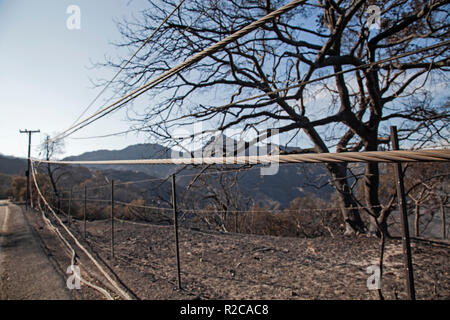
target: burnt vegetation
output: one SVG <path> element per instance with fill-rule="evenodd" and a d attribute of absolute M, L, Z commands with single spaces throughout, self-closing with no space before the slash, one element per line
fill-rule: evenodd
<path fill-rule="evenodd" d="M 390 149 L 388 125 L 399 124 L 400 144 L 407 148 L 448 145 L 448 97 L 444 94 L 449 64 L 448 45 L 422 51 L 416 50 L 449 40 L 449 21 L 448 0 L 340 1 L 308 1 L 227 46 L 223 49 L 155 87 L 142 103 L 147 107 L 138 111 L 131 107 L 128 111 L 132 126 L 162 144 L 172 146 L 178 143 L 172 130 L 204 121 L 211 123 L 221 132 L 235 128 L 245 133 L 276 129 L 290 141 L 298 137 L 297 152 L 314 152 L 318 153 L 385 150 Z M 194 0 L 185 4 L 178 14 L 167 21 L 149 45 L 140 52 L 113 84 L 118 93 L 128 92 L 211 45 L 282 6 L 286 2 L 275 0 L 236 1 Z M 378 163 L 369 162 L 359 172 L 362 189 L 357 195 L 352 189 L 353 178 L 348 164 L 326 164 L 333 187 L 337 192 L 337 200 L 346 234 L 363 233 L 386 233 L 389 217 L 393 211 L 393 202 L 383 202 L 381 198 L 382 172 Z M 117 22 L 123 39 L 117 46 L 133 49 L 140 46 L 146 38 L 177 4 L 175 0 L 149 1 L 149 8 L 133 20 Z M 368 23 L 369 5 L 378 5 L 381 13 L 380 30 L 370 30 Z M 98 63 L 100 67 L 118 69 L 126 58 Z M 258 99 L 243 102 L 248 97 L 262 94 Z M 325 80 L 309 82 L 328 75 Z M 406 53 L 412 54 L 395 58 Z"/>
<path fill-rule="evenodd" d="M 179 139 L 173 135 L 173 129 L 187 127 L 195 123 L 209 122 L 224 136 L 230 128 L 240 130 L 243 134 L 255 132 L 259 135 L 266 129 L 275 129 L 289 142 L 278 146 L 281 153 L 316 153 L 387 150 L 391 149 L 388 126 L 397 123 L 401 145 L 409 149 L 447 146 L 449 142 L 449 98 L 445 93 L 449 63 L 448 46 L 438 46 L 425 50 L 419 49 L 448 41 L 448 0 L 413 1 L 345 1 L 308 1 L 228 45 L 221 51 L 213 54 L 156 86 L 141 102 L 145 106 L 139 112 L 132 107 L 127 110 L 132 126 L 166 148 L 179 146 Z M 227 173 L 226 167 L 190 168 L 199 174 L 182 182 L 182 215 L 187 225 L 196 224 L 225 232 L 235 232 L 312 237 L 319 235 L 374 233 L 389 236 L 389 227 L 395 219 L 396 201 L 390 166 L 368 161 L 364 166 L 345 163 L 327 163 L 325 182 L 311 182 L 319 190 L 325 186 L 335 189 L 332 195 L 316 197 L 312 192 L 306 192 L 283 206 L 264 198 L 264 191 L 256 195 L 244 192 L 241 173 Z M 193 0 L 184 4 L 178 13 L 169 19 L 155 36 L 126 67 L 112 85 L 117 93 L 126 93 L 283 5 L 283 1 L 274 0 L 236 1 Z M 106 185 L 113 179 L 105 172 L 75 167 L 69 168 L 49 164 L 39 167 L 39 180 L 55 207 L 64 212 L 68 211 L 68 200 L 70 190 L 76 194 L 71 208 L 73 216 L 80 218 L 84 185 Z M 408 196 L 415 215 L 415 234 L 420 234 L 420 218 L 430 211 L 439 211 L 444 221 L 448 198 L 446 165 L 440 166 L 418 164 L 406 166 Z M 157 211 L 160 215 L 171 208 L 169 183 L 161 181 L 117 189 L 118 216 L 141 219 Z M 124 20 L 117 23 L 123 40 L 115 45 L 133 50 L 142 45 L 149 35 L 179 3 L 174 0 L 150 1 L 148 9 L 131 21 Z M 107 187 L 89 190 L 89 214 L 94 218 L 107 218 L 109 193 Z M 47 138 L 42 144 L 41 153 L 45 159 L 53 159 L 64 146 L 55 144 Z M 370 29 L 368 18 L 370 5 L 377 5 L 381 11 L 379 30 Z M 23 180 L 15 177 L 11 193 L 18 199 L 23 197 Z M 118 69 L 126 62 L 125 58 L 98 63 L 98 67 Z M 241 100 L 259 94 L 260 98 L 249 101 Z M 215 177 L 200 174 L 215 170 Z M 294 148 L 289 144 L 293 139 L 297 142 Z M 117 181 L 129 181 L 116 176 Z"/>
<path fill-rule="evenodd" d="M 243 193 L 244 185 L 238 183 L 245 178 L 246 170 L 225 173 L 222 168 L 210 168 L 209 172 L 201 171 L 178 180 L 179 220 L 182 226 L 188 228 L 223 232 L 306 238 L 325 237 L 336 237 L 346 232 L 341 217 L 341 211 L 338 205 L 339 196 L 336 192 L 324 197 L 311 192 L 305 194 L 292 200 L 285 206 Z M 72 219 L 84 220 L 84 194 L 86 185 L 86 216 L 89 221 L 111 219 L 111 180 L 115 181 L 114 200 L 114 214 L 116 218 L 130 221 L 169 225 L 173 223 L 170 181 L 147 176 L 142 173 L 133 175 L 130 171 L 100 170 L 77 167 L 64 166 L 64 177 L 58 181 L 56 194 L 49 178 L 47 168 L 40 168 L 36 177 L 40 190 L 51 206 L 63 217 L 67 218 L 69 213 Z M 446 164 L 427 163 L 429 164 L 409 164 L 405 169 L 405 180 L 408 212 L 414 223 L 413 232 L 416 237 L 424 235 L 436 238 L 448 234 L 445 228 L 441 226 L 449 200 L 448 180 L 449 172 Z M 395 207 L 396 199 L 395 184 L 393 180 L 392 165 L 385 164 L 380 168 L 384 173 L 380 183 L 380 198 Z M 26 177 L 8 176 L 12 186 L 5 191 L 18 201 L 26 197 Z M 352 170 L 353 175 L 351 187 L 356 199 L 363 191 L 363 176 L 356 173 L 365 169 L 360 165 L 353 165 Z M 396 214 L 388 220 L 388 235 L 399 235 L 399 218 Z M 33 204 L 38 205 L 38 194 L 33 182 L 32 187 Z M 315 185 L 319 189 L 324 185 Z"/>

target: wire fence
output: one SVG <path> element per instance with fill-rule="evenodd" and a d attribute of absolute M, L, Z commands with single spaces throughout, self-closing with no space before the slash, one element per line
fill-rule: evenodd
<path fill-rule="evenodd" d="M 139 268 L 150 266 L 148 257 L 139 256 L 137 252 L 131 252 L 115 254 L 115 246 L 125 244 L 116 242 L 116 222 L 147 228 L 153 231 L 157 228 L 164 230 L 157 235 L 165 239 L 168 248 L 165 257 L 175 264 L 177 269 L 177 275 L 167 278 L 168 270 L 160 258 L 154 265 L 152 272 L 160 278 L 176 284 L 180 290 L 182 286 L 181 274 L 185 277 L 202 275 L 192 270 L 181 272 L 178 218 L 184 218 L 184 222 L 193 221 L 194 217 L 205 223 L 214 225 L 216 219 L 223 219 L 217 224 L 231 235 L 225 223 L 232 223 L 229 218 L 234 219 L 234 234 L 231 242 L 237 242 L 245 248 L 248 238 L 238 239 L 238 224 L 248 226 L 247 218 L 251 219 L 253 226 L 255 215 L 267 213 L 271 217 L 290 213 L 289 219 L 298 216 L 317 216 L 322 225 L 326 215 L 334 212 L 365 211 L 370 215 L 374 212 L 397 209 L 401 215 L 402 233 L 408 294 L 409 298 L 414 298 L 414 286 L 412 282 L 412 267 L 406 205 L 401 162 L 450 162 L 450 150 L 444 149 L 429 150 L 352 152 L 336 153 L 292 154 L 257 156 L 216 157 L 87 161 L 61 161 L 30 159 L 31 167 L 35 164 L 80 165 L 213 165 L 250 165 L 308 163 L 395 163 L 398 204 L 364 206 L 359 203 L 343 206 L 312 207 L 291 209 L 264 209 L 252 208 L 244 210 L 236 208 L 189 208 L 182 205 L 178 207 L 175 178 L 173 174 L 165 178 L 154 178 L 137 181 L 112 181 L 106 184 L 60 190 L 62 194 L 55 199 L 47 199 L 46 193 L 41 191 L 37 175 L 33 167 L 31 171 L 39 197 L 50 211 L 54 219 L 79 249 L 83 251 L 123 299 L 133 298 L 104 269 L 72 232 L 76 231 L 86 242 L 91 238 L 93 246 L 104 252 L 110 251 L 110 259 L 115 259 L 134 264 Z M 143 85 L 80 121 L 83 116 L 138 53 L 178 9 L 185 2 L 182 0 L 161 23 L 126 62 L 71 126 L 46 142 L 53 142 L 65 138 L 121 108 L 144 93 L 194 65 L 201 60 L 222 50 L 228 45 L 286 13 L 306 3 L 306 0 L 294 0 L 245 26 L 197 53 L 152 79 Z M 360 65 L 313 79 L 302 81 L 294 85 L 247 98 L 216 108 L 216 110 L 225 109 L 238 104 L 265 97 L 351 72 L 370 68 L 408 56 L 449 45 L 450 41 L 444 41 L 437 44 L 396 55 L 382 60 Z M 143 199 L 134 199 L 130 201 L 119 200 L 114 195 L 114 188 L 127 188 L 145 183 L 158 182 L 158 186 L 151 190 L 159 189 L 163 191 L 163 187 L 172 178 L 170 197 L 161 198 L 161 203 L 148 203 Z M 271 281 L 245 279 L 235 273 L 239 263 L 231 269 L 217 261 L 206 260 L 205 270 L 220 273 L 211 275 L 219 281 L 234 281 L 240 283 L 244 281 L 252 285 L 266 285 L 282 289 L 292 289 L 292 286 L 281 285 Z M 189 235 L 190 241 L 194 241 L 197 234 L 222 240 L 225 235 L 201 229 L 202 223 L 196 232 L 190 224 L 182 228 L 182 232 Z M 72 265 L 75 259 L 75 250 L 56 227 L 50 225 L 50 219 L 42 217 L 58 235 L 71 253 Z M 94 224 L 99 221 L 88 221 L 96 214 L 102 216 L 109 229 L 96 230 Z M 283 253 L 283 248 L 270 248 L 252 248 L 252 253 L 270 250 Z M 137 253 L 137 259 L 146 259 L 145 263 L 137 263 L 127 258 Z M 153 219 L 157 216 L 166 219 L 157 225 Z M 199 173 L 185 175 L 176 174 L 178 177 L 199 176 Z M 126 231 L 124 228 L 119 235 L 123 242 Z M 242 171 L 243 168 L 227 170 L 228 173 Z M 164 255 L 165 246 L 160 246 L 159 254 Z M 306 221 L 296 220 L 297 228 Z M 332 237 L 333 233 L 329 226 L 324 226 Z M 67 216 L 66 224 L 61 220 L 61 216 Z M 382 232 L 382 247 L 384 250 L 384 232 Z M 109 199 L 105 195 L 110 188 L 111 194 Z M 445 212 L 443 216 L 444 234 L 445 236 Z M 167 121 L 181 121 L 178 117 Z M 395 131 L 395 138 L 391 137 L 393 144 L 397 140 Z M 129 243 L 130 247 L 137 249 L 135 244 Z M 190 248 L 186 242 L 182 249 Z M 253 166 L 244 170 L 254 170 Z M 80 210 L 75 211 L 75 203 Z M 376 226 L 382 231 L 378 221 Z M 205 175 L 214 173 L 200 172 Z M 63 194 L 71 192 L 69 197 Z M 109 211 L 110 217 L 104 217 Z M 168 244 L 173 240 L 174 245 Z M 218 246 L 217 250 L 224 250 Z"/>
<path fill-rule="evenodd" d="M 217 297 L 214 292 L 204 289 L 195 288 L 196 285 L 204 285 L 204 274 L 195 271 L 195 264 L 192 259 L 192 245 L 200 243 L 199 239 L 207 243 L 216 243 L 215 248 L 223 255 L 226 248 L 232 252 L 237 248 L 247 248 L 256 259 L 260 259 L 255 253 L 268 251 L 283 254 L 286 250 L 281 246 L 259 247 L 255 245 L 267 237 L 247 234 L 230 231 L 225 233 L 199 227 L 183 226 L 179 228 L 175 225 L 176 219 L 191 214 L 190 219 L 194 216 L 226 213 L 230 216 L 241 216 L 248 213 L 252 216 L 268 212 L 272 215 L 287 213 L 312 216 L 344 210 L 367 210 L 377 208 L 382 210 L 387 208 L 382 205 L 370 208 L 363 206 L 343 208 L 337 206 L 288 209 L 256 209 L 240 210 L 196 209 L 181 207 L 174 210 L 174 205 L 165 207 L 116 200 L 113 193 L 108 199 L 89 196 L 61 197 L 58 202 L 45 200 L 44 195 L 39 191 L 40 196 L 56 215 L 67 218 L 65 224 L 70 231 L 88 243 L 97 253 L 106 258 L 130 266 L 152 278 L 191 293 L 201 294 L 203 298 Z M 288 282 L 278 282 L 261 279 L 254 280 L 250 275 L 236 274 L 241 262 L 232 262 L 228 259 L 226 264 L 203 257 L 209 251 L 204 248 L 199 258 L 202 268 L 210 271 L 207 277 L 210 285 L 219 286 L 221 282 L 250 287 L 259 286 L 271 287 L 271 290 L 289 290 L 293 292 L 301 292 L 302 288 Z M 103 189 L 110 191 L 113 185 L 126 189 L 135 185 L 150 182 L 157 182 L 169 183 L 168 178 L 154 178 L 127 182 L 111 182 L 110 184 L 80 188 L 80 191 Z M 73 218 L 68 211 L 61 208 L 61 202 L 72 203 L 77 202 L 83 206 L 84 217 Z M 88 203 L 98 203 L 111 216 L 93 220 L 89 212 Z M 144 234 L 156 234 L 159 240 L 149 237 L 156 242 L 160 251 L 144 249 L 147 245 L 152 246 Z M 120 207 L 144 210 L 140 212 L 131 211 L 129 216 L 123 217 L 118 214 Z M 179 245 L 177 235 L 181 233 L 181 262 L 175 262 L 176 249 Z M 280 265 L 278 269 L 283 270 L 301 264 L 282 264 L 283 259 L 279 256 Z M 156 214 L 167 219 L 162 223 L 155 223 L 153 219 Z M 172 204 L 177 200 L 173 189 L 170 198 Z M 391 202 L 390 210 L 398 210 L 399 206 Z M 178 269 L 179 275 L 177 279 L 174 267 Z M 34 175 L 38 190 L 38 178 Z M 198 173 L 185 176 L 196 177 Z M 249 248 L 249 239 L 252 239 L 252 244 Z M 334 237 L 334 233 L 330 230 L 329 234 Z"/>
<path fill-rule="evenodd" d="M 267 236 L 261 236 L 229 233 L 227 234 L 211 231 L 180 228 L 181 256 L 181 276 L 183 289 L 205 299 L 218 297 L 216 289 L 222 286 L 237 286 L 245 290 L 264 287 L 271 292 L 277 291 L 302 292 L 302 282 L 283 279 L 260 278 L 259 276 L 239 273 L 240 265 L 232 259 L 233 253 L 248 250 L 249 258 L 243 255 L 235 258 L 245 261 L 252 259 L 259 259 L 257 253 L 267 251 L 276 253 L 278 262 L 276 269 L 288 273 L 295 267 L 304 268 L 306 264 L 301 256 L 294 264 L 283 257 L 288 251 L 281 241 L 271 241 L 270 247 L 259 244 L 267 242 Z M 173 287 L 177 286 L 176 268 L 173 229 L 173 225 L 160 225 L 149 223 L 132 221 L 114 218 L 116 231 L 115 256 L 111 257 L 110 237 L 111 227 L 109 220 L 89 221 L 87 227 L 88 231 L 85 239 L 90 245 L 92 249 L 105 259 L 115 265 L 119 264 L 124 267 L 131 268 L 137 272 L 142 273 L 144 278 L 148 278 L 148 285 L 154 282 L 163 283 Z M 82 221 L 77 221 L 70 225 L 70 229 L 82 239 L 84 233 Z M 355 273 L 361 272 L 360 267 L 351 264 L 345 266 Z M 198 284 L 203 282 L 206 276 L 208 285 L 215 288 L 199 288 Z M 195 253 L 190 255 L 201 242 L 201 254 Z M 312 257 L 310 252 L 305 253 L 311 259 L 318 259 L 317 256 Z M 216 254 L 227 262 L 215 260 Z M 216 243 L 211 249 L 204 244 Z M 206 275 L 200 271 L 206 269 L 210 272 Z M 194 264 L 198 264 L 198 268 L 192 268 Z M 147 286 L 144 282 L 140 286 Z M 342 287 L 346 287 L 343 281 Z M 222 247 L 221 251 L 216 249 Z"/>

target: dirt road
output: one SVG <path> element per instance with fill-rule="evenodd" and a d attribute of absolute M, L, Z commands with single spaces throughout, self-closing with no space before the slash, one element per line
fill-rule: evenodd
<path fill-rule="evenodd" d="M 67 300 L 72 298 L 71 292 L 67 289 L 64 277 L 54 266 L 43 250 L 38 239 L 28 224 L 21 209 L 17 206 L 10 204 L 5 201 L 0 201 L 0 299 L 5 300 L 15 299 L 24 300 L 58 300 L 62 299 Z"/>

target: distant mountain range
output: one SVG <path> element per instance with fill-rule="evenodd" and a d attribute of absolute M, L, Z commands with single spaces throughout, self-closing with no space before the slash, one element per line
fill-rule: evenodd
<path fill-rule="evenodd" d="M 27 169 L 27 159 L 16 158 L 8 156 L 0 155 L 0 199 L 8 198 L 8 191 L 11 187 L 11 179 L 12 175 L 20 175 L 24 174 Z"/>
<path fill-rule="evenodd" d="M 308 193 L 312 193 L 322 198 L 328 198 L 333 191 L 329 185 L 319 189 L 317 187 L 327 181 L 329 175 L 322 164 L 281 164 L 276 175 L 262 175 L 259 169 L 245 171 L 239 174 L 238 186 L 241 193 L 255 202 L 277 206 L 284 208 L 295 198 L 303 196 Z M 100 150 L 87 152 L 77 156 L 64 157 L 64 161 L 123 160 L 161 158 L 170 158 L 172 150 L 157 144 L 136 144 L 120 150 Z M 90 170 L 101 170 L 108 178 L 124 181 L 134 181 L 152 178 L 165 178 L 183 168 L 182 166 L 164 165 L 89 165 Z M 23 175 L 27 166 L 27 159 L 17 158 L 0 155 L 0 173 L 8 175 Z M 177 184 L 184 187 L 191 182 L 193 176 L 185 176 L 177 179 Z M 198 173 L 200 169 L 189 167 L 180 172 L 180 176 Z M 205 152 L 212 152 L 206 148 Z M 214 147 L 210 143 L 209 148 Z"/>
<path fill-rule="evenodd" d="M 246 171 L 239 175 L 239 189 L 243 195 L 265 204 L 272 204 L 276 206 L 285 207 L 294 199 L 303 196 L 309 192 L 323 198 L 328 198 L 333 191 L 329 185 L 319 189 L 317 187 L 327 181 L 328 175 L 324 166 L 320 164 L 281 164 L 276 175 L 262 175 L 258 169 Z M 123 160 L 142 159 L 152 159 L 170 158 L 171 150 L 157 144 L 136 144 L 121 150 L 100 150 L 84 153 L 78 156 L 68 157 L 62 160 L 69 161 Z M 164 178 L 180 170 L 183 166 L 162 165 L 92 165 L 88 167 L 104 171 L 109 170 L 108 176 L 113 175 L 133 181 L 150 177 Z M 177 179 L 177 184 L 183 187 L 190 183 L 192 176 Z M 193 174 L 199 172 L 199 168 L 186 168 L 180 175 Z M 115 171 L 129 172 L 126 174 L 112 173 Z M 212 150 L 204 150 L 208 153 Z M 209 148 L 213 147 L 210 143 Z"/>
<path fill-rule="evenodd" d="M 334 190 L 326 183 L 329 177 L 325 167 L 321 164 L 281 164 L 277 174 L 262 176 L 259 169 L 244 171 L 239 174 L 239 189 L 242 194 L 256 202 L 284 209 L 294 199 L 311 193 L 324 199 L 328 199 Z M 102 181 L 95 183 L 103 184 L 107 183 L 106 179 L 127 182 L 156 178 L 165 178 L 181 169 L 183 167 L 170 165 L 103 165 L 101 166 L 87 166 L 90 170 L 76 166 L 72 166 L 68 169 L 71 173 L 68 177 L 61 180 L 66 190 L 69 185 L 82 183 L 88 179 L 94 180 L 96 170 L 100 170 Z M 157 144 L 136 144 L 120 150 L 100 150 L 89 152 L 76 156 L 72 156 L 62 159 L 68 161 L 122 160 L 161 158 L 170 158 L 171 150 Z M 23 158 L 17 158 L 0 154 L 0 199 L 8 196 L 7 190 L 11 187 L 11 176 L 16 175 L 24 175 L 27 168 L 27 160 Z M 154 190 L 155 186 L 160 189 L 161 194 L 170 195 L 170 183 L 160 186 L 154 182 L 140 183 L 136 187 L 142 188 L 131 190 L 127 193 L 117 195 L 122 197 L 122 201 L 131 201 L 141 194 L 144 198 L 155 200 Z M 190 183 L 194 174 L 199 172 L 200 168 L 185 168 L 178 176 L 177 185 L 182 188 Z M 426 235 L 440 237 L 440 227 L 439 216 L 427 230 Z M 414 221 L 411 215 L 411 227 Z M 147 191 L 144 195 L 142 189 Z M 326 186 L 317 188 L 322 185 Z M 160 204 L 152 202 L 156 205 Z"/>
<path fill-rule="evenodd" d="M 67 161 L 88 161 L 111 160 L 121 160 L 144 159 L 153 159 L 170 158 L 170 149 L 164 147 L 157 144 L 135 144 L 127 147 L 121 150 L 100 150 L 84 153 L 80 155 L 67 157 L 62 160 Z M 156 166 L 140 165 L 93 165 L 88 167 L 104 170 L 107 169 L 126 171 L 142 172 L 150 176 L 164 178 L 174 171 L 174 167 L 170 165 L 160 165 Z"/>
<path fill-rule="evenodd" d="M 22 158 L 17 158 L 9 156 L 1 155 L 0 156 L 0 173 L 6 174 L 9 175 L 17 175 L 22 173 L 24 174 L 27 169 L 27 160 Z"/>

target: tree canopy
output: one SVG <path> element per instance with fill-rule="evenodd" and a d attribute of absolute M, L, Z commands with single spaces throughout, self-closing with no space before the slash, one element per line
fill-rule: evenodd
<path fill-rule="evenodd" d="M 129 117 L 133 124 L 158 142 L 176 143 L 172 131 L 176 128 L 202 122 L 222 132 L 235 127 L 243 132 L 271 128 L 277 129 L 289 141 L 298 136 L 298 152 L 320 152 L 373 151 L 389 147 L 389 124 L 399 125 L 400 140 L 409 148 L 449 144 L 448 96 L 444 95 L 448 89 L 449 45 L 444 42 L 449 40 L 449 0 L 412 0 L 349 1 L 319 0 L 308 1 L 251 33 L 239 39 L 159 85 L 149 92 L 142 107 L 130 108 Z M 127 92 L 287 3 L 279 0 L 231 0 L 227 1 L 193 0 L 185 3 L 177 13 L 165 23 L 153 39 L 131 62 L 114 84 L 116 92 Z M 133 20 L 117 22 L 123 40 L 115 45 L 135 50 L 178 4 L 177 0 L 149 0 L 149 8 Z M 346 164 L 327 164 L 341 201 L 341 205 L 348 232 L 365 231 L 349 184 Z M 379 169 L 377 163 L 367 163 L 364 173 L 364 202 L 381 225 L 385 222 L 390 211 L 382 212 L 379 197 Z M 370 28 L 368 21 L 372 13 L 369 8 L 373 4 L 381 10 L 379 30 Z M 118 69 L 128 58 L 123 56 L 123 60 L 108 60 L 100 65 Z M 263 94 L 257 100 L 238 102 L 249 97 Z M 433 45 L 433 49 L 419 50 Z M 313 80 L 329 75 L 319 81 Z"/>

